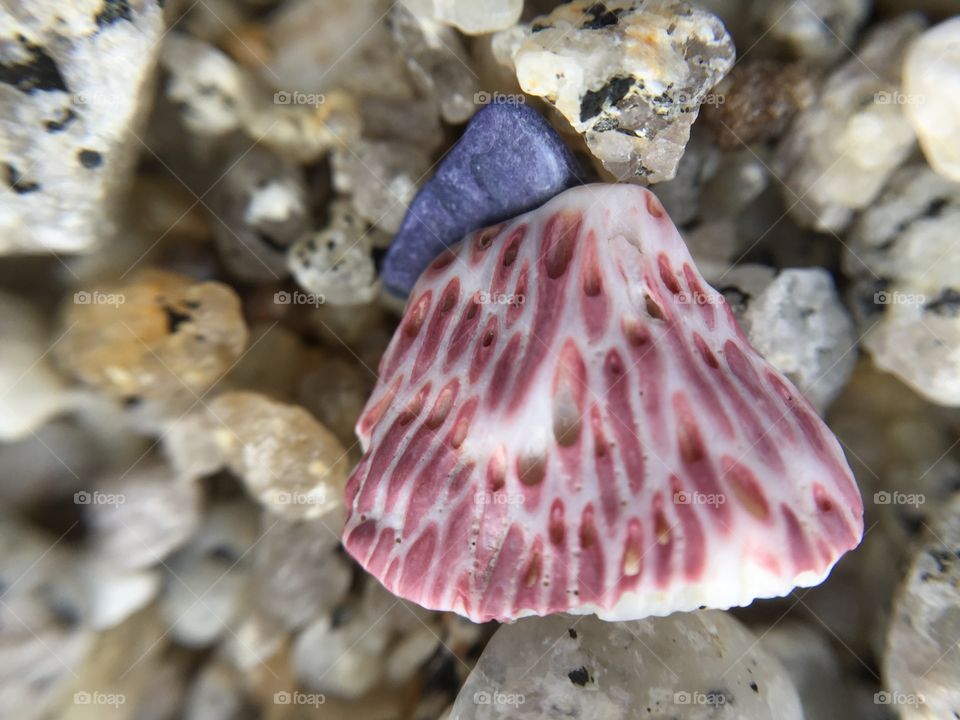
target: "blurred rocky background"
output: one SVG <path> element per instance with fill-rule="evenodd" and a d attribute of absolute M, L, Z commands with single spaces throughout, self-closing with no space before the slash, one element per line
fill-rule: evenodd
<path fill-rule="evenodd" d="M 960 89 L 960 6 L 953 0 L 646 0 L 603 2 L 536 0 L 3 0 L 0 4 L 0 475 L 0 705 L 4 717 L 129 720 L 543 718 L 942 719 L 960 716 Z M 343 483 L 361 453 L 353 429 L 399 315 L 378 279 L 381 260 L 412 199 L 480 107 L 493 103 L 534 106 L 565 137 L 587 180 L 651 184 L 686 238 L 703 273 L 729 300 L 754 345 L 804 391 L 841 439 L 865 496 L 867 535 L 823 585 L 741 609 L 614 624 L 574 616 L 485 627 L 398 601 L 357 568 L 339 546 Z M 641 37 L 642 53 L 622 49 Z"/>

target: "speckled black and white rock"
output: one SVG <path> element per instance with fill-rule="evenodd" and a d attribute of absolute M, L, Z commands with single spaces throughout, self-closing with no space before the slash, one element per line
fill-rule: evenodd
<path fill-rule="evenodd" d="M 855 212 L 869 205 L 881 190 L 892 172 L 905 161 L 915 144 L 915 136 L 901 105 L 901 66 L 906 49 L 922 30 L 924 22 L 919 15 L 904 15 L 873 28 L 856 50 L 856 56 L 847 60 L 829 75 L 821 87 L 819 97 L 809 108 L 799 114 L 778 148 L 772 170 L 782 179 L 784 200 L 796 222 L 818 230 L 839 232 L 849 224 Z"/>
<path fill-rule="evenodd" d="M 850 227 L 845 239 L 850 248 L 843 256 L 843 272 L 853 278 L 881 279 L 894 280 L 900 276 L 910 276 L 929 269 L 918 255 L 925 247 L 924 235 L 946 222 L 949 226 L 949 219 L 960 211 L 960 184 L 945 179 L 922 162 L 915 162 L 898 169 L 892 176 L 888 185 L 870 208 L 864 211 Z M 928 260 L 932 263 L 938 256 L 933 254 Z"/>
<path fill-rule="evenodd" d="M 309 210 L 301 168 L 264 149 L 255 146 L 239 156 L 228 160 L 226 171 L 211 193 L 209 207 L 215 240 L 220 257 L 232 275 L 245 282 L 279 282 L 287 276 L 286 258 L 289 247 L 307 231 L 309 223 Z"/>
<path fill-rule="evenodd" d="M 948 181 L 920 162 L 903 168 L 895 174 L 875 205 L 864 212 L 850 230 L 844 269 L 855 281 L 853 293 L 866 334 L 863 344 L 879 367 L 898 376 L 934 403 L 960 406 L 960 364 L 956 361 L 960 348 L 960 262 L 955 251 L 955 243 L 960 230 L 960 184 Z"/>
<path fill-rule="evenodd" d="M 164 29 L 161 6 L 156 0 L 128 0 L 122 3 L 89 2 L 65 4 L 28 0 L 0 7 L 0 170 L 7 190 L 0 195 L 0 254 L 89 251 L 113 236 L 116 205 L 123 193 L 141 145 L 134 136 L 148 107 L 159 40 Z"/>
<path fill-rule="evenodd" d="M 716 16 L 685 3 L 668 0 L 614 0 L 604 3 L 574 0 L 523 27 L 522 35 L 513 30 L 498 50 L 501 61 L 513 62 L 521 89 L 550 101 L 584 138 L 591 151 L 616 178 L 648 184 L 673 178 L 699 108 L 710 90 L 732 67 L 735 54 L 733 43 L 722 22 Z"/>
<path fill-rule="evenodd" d="M 948 179 L 960 182 L 960 143 L 957 139 L 960 134 L 960 17 L 954 17 L 924 32 L 911 47 L 905 59 L 903 71 L 904 109 L 919 138 L 925 156 L 934 169 Z"/>
<path fill-rule="evenodd" d="M 390 13 L 389 20 L 398 49 L 404 56 L 413 81 L 419 90 L 427 96 L 436 96 L 444 121 L 454 124 L 463 123 L 471 117 L 478 107 L 476 96 L 479 89 L 479 79 L 469 64 L 468 56 L 459 35 L 451 29 L 435 21 L 413 14 L 401 3 L 396 3 Z"/>
<path fill-rule="evenodd" d="M 250 103 L 251 88 L 241 69 L 221 50 L 197 38 L 174 30 L 164 38 L 160 61 L 168 75 L 164 88 L 165 95 L 179 110 L 185 126 L 189 131 L 202 137 L 222 136 L 239 128 L 244 107 Z"/>
<path fill-rule="evenodd" d="M 849 378 L 856 361 L 856 336 L 853 322 L 840 301 L 829 273 L 821 268 L 785 269 L 757 296 L 750 301 L 742 320 L 751 343 L 772 364 L 789 377 L 821 413 L 839 393 Z"/>
<path fill-rule="evenodd" d="M 956 494 L 929 527 L 922 544 L 917 549 L 904 583 L 895 602 L 884 664 L 885 692 L 904 720 L 936 720 L 960 716 L 960 655 L 957 645 L 960 634 L 960 494 Z"/>
<path fill-rule="evenodd" d="M 320 304 L 341 305 L 356 305 L 370 302 L 379 294 L 380 284 L 371 253 L 374 237 L 367 223 L 360 218 L 352 203 L 345 201 L 336 201 L 330 207 L 330 222 L 324 229 L 304 236 L 290 249 L 287 260 L 289 268 L 297 282 L 309 293 L 315 294 Z"/>
<path fill-rule="evenodd" d="M 557 717 L 588 720 L 624 720 L 641 717 L 711 720 L 801 720 L 803 716 L 796 690 L 780 663 L 758 646 L 755 635 L 726 612 L 700 611 L 630 622 L 608 623 L 591 616 L 573 617 L 561 615 L 526 619 L 501 627 L 492 638 L 458 696 L 450 717 L 460 720 L 507 718 L 514 720 L 540 720 Z"/>

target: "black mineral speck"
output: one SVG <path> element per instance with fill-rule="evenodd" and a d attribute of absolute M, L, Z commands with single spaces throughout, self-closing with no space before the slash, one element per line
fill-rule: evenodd
<path fill-rule="evenodd" d="M 32 56 L 24 63 L 0 63 L 0 83 L 8 84 L 27 94 L 46 91 L 57 91 L 68 92 L 68 87 L 54 59 L 48 54 L 41 47 L 27 44 L 25 50 Z"/>
<path fill-rule="evenodd" d="M 269 248 L 277 252 L 285 252 L 288 248 L 279 242 L 272 236 L 265 232 L 258 232 L 257 236 L 261 243 L 262 243 Z"/>
<path fill-rule="evenodd" d="M 942 198 L 935 198 L 916 216 L 902 222 L 896 227 L 892 238 L 879 247 L 882 250 L 887 250 L 894 244 L 895 238 L 904 232 L 911 224 L 919 219 L 933 219 L 939 216 L 948 204 L 948 199 Z"/>
<path fill-rule="evenodd" d="M 586 11 L 585 15 L 590 18 L 582 27 L 585 29 L 598 29 L 617 24 L 619 20 L 619 15 L 623 10 L 616 10 L 612 11 L 607 8 L 605 4 L 601 2 L 593 5 Z"/>
<path fill-rule="evenodd" d="M 349 620 L 351 613 L 350 607 L 347 605 L 338 605 L 333 611 L 331 615 L 331 627 L 336 628 L 342 626 Z"/>
<path fill-rule="evenodd" d="M 756 693 L 759 693 L 758 683 L 752 681 L 749 683 L 749 687 Z"/>
<path fill-rule="evenodd" d="M 616 118 L 606 117 L 602 117 L 593 125 L 592 130 L 595 132 L 603 132 L 620 129 L 618 120 Z M 634 133 L 628 131 L 631 135 Z"/>
<path fill-rule="evenodd" d="M 580 122 L 585 122 L 599 114 L 607 101 L 613 106 L 627 94 L 634 83 L 634 79 L 628 76 L 615 76 L 597 91 L 586 91 L 581 101 L 580 114 Z"/>
<path fill-rule="evenodd" d="M 88 169 L 94 169 L 98 167 L 102 164 L 102 155 L 97 151 L 86 149 L 82 149 L 78 154 L 78 159 L 82 166 Z"/>
<path fill-rule="evenodd" d="M 17 168 L 8 163 L 5 165 L 7 181 L 8 186 L 16 193 L 22 195 L 37 191 L 41 188 L 38 183 L 25 180 Z"/>
<path fill-rule="evenodd" d="M 940 215 L 943 210 L 948 203 L 945 198 L 934 198 L 924 210 L 923 217 L 928 218 L 934 218 Z"/>
<path fill-rule="evenodd" d="M 67 108 L 59 120 L 52 120 L 46 121 L 44 125 L 47 132 L 53 134 L 57 133 L 62 131 L 78 117 L 72 109 Z"/>
<path fill-rule="evenodd" d="M 168 324 L 168 329 L 171 334 L 177 332 L 181 324 L 191 321 L 191 316 L 180 312 L 168 306 L 164 306 L 164 310 L 167 316 Z"/>
<path fill-rule="evenodd" d="M 441 646 L 437 650 L 424 667 L 425 682 L 424 687 L 424 694 L 431 692 L 440 693 L 452 701 L 456 696 L 462 683 L 457 673 L 457 667 L 458 661 L 455 655 Z"/>
<path fill-rule="evenodd" d="M 937 571 L 940 573 L 944 573 L 947 568 L 947 564 L 953 561 L 951 553 L 945 550 L 935 549 L 930 549 L 926 552 L 934 561 L 937 565 Z"/>
<path fill-rule="evenodd" d="M 578 635 L 575 629 L 571 628 L 567 630 L 569 635 L 571 639 L 577 639 Z"/>
<path fill-rule="evenodd" d="M 719 289 L 719 291 L 724 297 L 735 313 L 743 312 L 747 307 L 751 298 L 749 294 L 734 286 L 726 286 Z"/>
<path fill-rule="evenodd" d="M 238 562 L 240 558 L 234 548 L 224 544 L 218 544 L 211 549 L 209 553 L 210 559 L 215 560 L 223 564 L 232 566 Z"/>
<path fill-rule="evenodd" d="M 731 692 L 720 689 L 713 689 L 706 693 L 707 704 L 716 707 L 722 707 L 726 705 L 732 705 L 735 699 Z"/>
<path fill-rule="evenodd" d="M 581 667 L 569 672 L 568 676 L 572 683 L 581 687 L 585 686 L 590 681 L 590 677 L 586 667 Z"/>
<path fill-rule="evenodd" d="M 956 317 L 960 312 L 960 292 L 952 288 L 945 288 L 936 298 L 925 304 L 924 308 L 926 312 L 931 312 L 941 316 Z"/>
<path fill-rule="evenodd" d="M 128 0 L 104 0 L 103 7 L 100 12 L 96 15 L 95 19 L 97 26 L 101 29 L 120 20 L 132 21 L 132 14 L 129 2 Z"/>

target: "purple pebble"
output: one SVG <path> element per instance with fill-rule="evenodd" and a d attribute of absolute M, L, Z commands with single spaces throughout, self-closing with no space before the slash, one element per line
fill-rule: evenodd
<path fill-rule="evenodd" d="M 573 157 L 560 137 L 536 110 L 521 104 L 491 104 L 478 111 L 466 128 L 463 135 L 440 164 L 434 176 L 425 183 L 413 200 L 383 262 L 381 278 L 386 288 L 397 295 L 406 296 L 429 263 L 445 249 L 456 244 L 470 231 L 507 219 L 537 207 L 561 191 L 578 184 L 581 173 Z"/>

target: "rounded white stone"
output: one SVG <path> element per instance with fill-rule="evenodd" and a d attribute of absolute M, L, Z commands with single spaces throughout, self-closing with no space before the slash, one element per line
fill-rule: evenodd
<path fill-rule="evenodd" d="M 712 611 L 675 614 L 669 617 L 618 623 L 605 622 L 593 617 L 575 618 L 563 615 L 523 620 L 501 627 L 491 640 L 458 696 L 450 716 L 462 720 L 505 718 L 524 720 L 561 717 L 571 720 L 624 720 L 642 717 L 667 717 L 680 719 L 799 720 L 803 717 L 797 692 L 780 663 L 760 647 L 754 635 L 729 614 Z"/>
<path fill-rule="evenodd" d="M 856 358 L 856 339 L 853 322 L 840 301 L 829 273 L 819 267 L 784 270 L 749 306 L 744 317 L 750 340 L 754 347 L 796 384 L 810 401 L 822 412 L 843 388 L 852 373 Z"/>
<path fill-rule="evenodd" d="M 479 35 L 509 28 L 519 20 L 523 7 L 523 0 L 404 0 L 403 4 L 412 12 L 455 26 L 467 35 Z"/>
<path fill-rule="evenodd" d="M 960 633 L 960 496 L 956 496 L 931 525 L 922 545 L 918 547 L 893 609 L 883 673 L 886 686 L 882 692 L 884 704 L 895 705 L 902 720 L 931 720 L 955 716 L 960 708 L 960 685 L 957 680 L 960 669 L 960 654 L 957 650 L 957 638 Z"/>
<path fill-rule="evenodd" d="M 930 165 L 939 173 L 952 180 L 960 181 L 960 17 L 954 17 L 924 32 L 911 46 L 903 64 L 904 106 L 907 116 L 919 138 L 922 149 Z"/>

